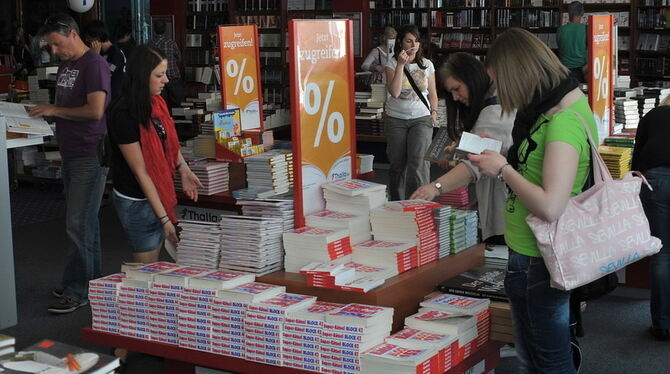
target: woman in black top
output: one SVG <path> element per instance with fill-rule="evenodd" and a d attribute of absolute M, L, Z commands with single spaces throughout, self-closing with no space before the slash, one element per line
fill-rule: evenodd
<path fill-rule="evenodd" d="M 645 212 L 650 224 L 651 234 L 661 239 L 663 246 L 659 253 L 650 257 L 651 288 L 650 308 L 652 323 L 650 330 L 651 334 L 658 340 L 668 340 L 670 336 L 669 332 L 670 326 L 670 153 L 667 148 L 670 143 L 670 125 L 667 120 L 670 116 L 670 97 L 664 100 L 660 106 L 650 111 L 641 119 L 637 131 L 632 163 L 633 170 L 642 171 L 653 189 L 641 188 L 640 196 Z"/>

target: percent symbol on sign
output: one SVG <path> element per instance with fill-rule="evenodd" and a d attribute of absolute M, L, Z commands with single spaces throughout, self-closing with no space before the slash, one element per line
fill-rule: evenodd
<path fill-rule="evenodd" d="M 254 82 L 251 76 L 247 75 L 244 75 L 247 59 L 243 58 L 240 66 L 237 60 L 232 59 L 227 62 L 226 67 L 226 72 L 229 77 L 233 78 L 237 77 L 234 93 L 236 96 L 239 92 L 240 84 L 244 92 L 248 94 L 252 92 L 254 88 Z"/>
<path fill-rule="evenodd" d="M 320 111 L 320 115 L 317 132 L 315 138 L 313 146 L 317 148 L 320 144 L 324 128 L 327 122 L 327 129 L 328 139 L 333 143 L 339 143 L 342 139 L 344 135 L 344 131 L 345 127 L 344 118 L 341 112 L 333 112 L 329 113 L 329 106 L 331 102 L 335 81 L 330 79 L 328 86 L 325 99 L 321 101 L 321 88 L 316 83 L 312 82 L 308 83 L 304 92 L 304 107 L 307 114 L 312 115 L 316 114 Z"/>
<path fill-rule="evenodd" d="M 597 89 L 597 100 L 608 97 L 608 81 L 604 76 L 606 65 L 607 59 L 606 55 L 601 57 L 594 57 L 594 78 L 599 81 L 596 85 Z"/>

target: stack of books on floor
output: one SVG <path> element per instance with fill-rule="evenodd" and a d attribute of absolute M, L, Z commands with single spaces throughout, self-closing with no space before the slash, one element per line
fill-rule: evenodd
<path fill-rule="evenodd" d="M 244 322 L 245 352 L 245 359 L 279 366 L 284 366 L 284 356 L 288 360 L 298 364 L 306 361 L 312 364 L 319 363 L 308 355 L 284 353 L 283 337 L 285 317 L 289 312 L 313 305 L 316 301 L 316 297 L 289 293 L 282 293 L 272 298 L 249 304 L 247 310 Z"/>
<path fill-rule="evenodd" d="M 635 138 L 633 137 L 615 136 L 609 136 L 604 139 L 604 144 L 607 146 L 621 147 L 634 148 L 635 142 Z"/>
<path fill-rule="evenodd" d="M 371 209 L 381 206 L 387 201 L 386 192 L 386 186 L 378 183 L 355 179 L 329 182 L 322 184 L 324 195 L 326 202 L 326 209 L 339 212 L 368 217 Z"/>
<path fill-rule="evenodd" d="M 614 179 L 619 179 L 623 177 L 625 173 L 631 170 L 632 156 L 632 148 L 605 146 L 600 146 L 598 150 Z"/>
<path fill-rule="evenodd" d="M 294 226 L 294 206 L 292 197 L 278 197 L 273 198 L 261 199 L 249 199 L 237 200 L 235 204 L 242 207 L 242 215 L 246 216 L 270 218 L 276 218 L 282 220 L 283 226 L 283 231 L 286 232 L 293 230 Z"/>
<path fill-rule="evenodd" d="M 468 190 L 467 186 L 464 186 L 455 190 L 441 194 L 438 199 L 439 203 L 443 205 L 448 205 L 453 207 L 457 209 L 466 209 L 470 206 Z"/>
<path fill-rule="evenodd" d="M 478 216 L 476 211 L 453 209 L 451 217 L 450 244 L 451 254 L 455 254 L 469 248 L 477 243 L 477 236 Z"/>
<path fill-rule="evenodd" d="M 440 205 L 436 203 L 423 200 L 403 200 L 390 202 L 372 210 L 370 218 L 374 239 L 383 241 L 413 243 L 417 245 L 418 267 L 438 259 L 438 241 L 432 209 Z"/>
<path fill-rule="evenodd" d="M 92 328 L 95 330 L 118 334 L 120 326 L 120 317 L 118 299 L 118 289 L 125 275 L 122 273 L 117 273 L 97 279 L 89 281 L 89 294 L 88 298 L 91 306 L 92 316 Z"/>
<path fill-rule="evenodd" d="M 339 230 L 323 229 L 306 226 L 283 234 L 283 240 L 285 252 L 284 267 L 287 272 L 299 272 L 304 266 L 314 262 L 320 262 L 325 263 L 337 260 L 340 262 L 347 262 L 350 258 L 352 250 L 348 230 Z"/>
<path fill-rule="evenodd" d="M 309 214 L 305 217 L 305 222 L 307 226 L 318 228 L 340 230 L 348 230 L 352 244 L 360 243 L 372 239 L 369 220 L 367 216 L 361 216 L 327 210 L 323 210 L 315 213 Z"/>
<path fill-rule="evenodd" d="M 220 261 L 221 235 L 221 228 L 217 223 L 209 222 L 186 220 L 181 220 L 178 225 L 181 229 L 180 240 L 177 245 L 177 257 L 176 261 L 179 265 L 190 266 L 196 266 L 211 269 L 217 269 Z"/>
<path fill-rule="evenodd" d="M 349 304 L 339 311 L 326 315 L 322 333 L 320 356 L 320 360 L 323 372 L 331 373 L 354 372 L 360 372 L 361 368 L 360 356 L 366 350 L 382 342 L 390 333 L 393 321 L 393 308 L 366 305 L 362 304 Z"/>
<path fill-rule="evenodd" d="M 245 323 L 248 304 L 272 298 L 285 292 L 285 287 L 256 282 L 251 282 L 219 291 L 211 306 L 212 324 L 212 353 L 244 359 L 246 356 Z"/>
<path fill-rule="evenodd" d="M 229 270 L 250 272 L 259 275 L 267 274 L 281 269 L 283 256 L 282 244 L 283 223 L 282 219 L 246 216 L 221 215 L 219 223 L 221 230 L 221 252 L 219 268 Z"/>
<path fill-rule="evenodd" d="M 451 244 L 450 238 L 451 230 L 451 223 L 452 207 L 448 205 L 442 205 L 433 209 L 433 215 L 438 235 L 439 249 L 439 258 L 442 258 L 450 254 Z"/>
<path fill-rule="evenodd" d="M 15 352 L 15 343 L 16 341 L 14 337 L 2 334 L 0 334 L 0 357 L 6 356 L 11 354 Z"/>
<path fill-rule="evenodd" d="M 418 252 L 416 244 L 412 243 L 393 242 L 377 240 L 370 240 L 353 246 L 352 256 L 353 262 L 375 266 L 381 266 L 390 268 L 394 270 L 395 275 L 402 273 L 418 266 Z"/>
<path fill-rule="evenodd" d="M 344 304 L 316 301 L 315 303 L 307 307 L 287 312 L 284 323 L 284 328 L 282 334 L 282 356 L 284 366 L 308 371 L 321 372 L 320 353 L 321 338 L 326 315 L 337 312 L 347 305 Z"/>
<path fill-rule="evenodd" d="M 288 192 L 290 187 L 289 178 L 289 168 L 286 156 L 286 152 L 276 151 L 270 151 L 244 158 L 244 162 L 246 166 L 246 171 L 247 185 L 259 188 L 265 188 L 274 190 L 276 195 Z"/>
<path fill-rule="evenodd" d="M 491 339 L 494 340 L 509 343 L 514 343 L 513 324 L 509 302 L 496 301 L 492 301 L 489 306 L 491 322 Z"/>
<path fill-rule="evenodd" d="M 639 122 L 640 116 L 638 109 L 638 103 L 636 100 L 632 100 L 623 98 L 619 98 L 614 100 L 615 112 L 615 123 L 624 126 L 621 130 L 636 129 Z M 622 132 L 615 129 L 615 133 Z"/>
<path fill-rule="evenodd" d="M 361 373 L 423 373 L 427 374 L 434 373 L 443 373 L 452 368 L 451 357 L 451 346 L 457 341 L 457 335 L 438 334 L 410 328 L 406 328 L 386 338 L 385 342 L 368 350 L 361 356 L 362 368 Z"/>

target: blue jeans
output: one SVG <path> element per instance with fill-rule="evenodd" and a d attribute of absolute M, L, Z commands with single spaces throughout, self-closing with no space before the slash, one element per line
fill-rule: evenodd
<path fill-rule="evenodd" d="M 389 185 L 390 201 L 407 199 L 415 190 L 430 181 L 430 165 L 423 158 L 431 143 L 433 131 L 432 121 L 430 116 L 404 120 L 387 116 L 385 120 L 385 131 L 387 143 L 386 153 L 389 160 Z"/>
<path fill-rule="evenodd" d="M 650 257 L 651 289 L 650 308 L 653 328 L 670 329 L 670 167 L 657 167 L 648 170 L 643 173 L 654 190 L 650 191 L 646 186 L 642 185 L 640 196 L 645 213 L 649 221 L 651 235 L 658 237 L 664 244 L 658 253 Z"/>
<path fill-rule="evenodd" d="M 101 274 L 101 257 L 100 234 L 98 214 L 105 184 L 108 168 L 101 167 L 97 157 L 82 157 L 63 160 L 62 173 L 66 203 L 66 230 L 69 242 L 66 258 L 66 264 L 63 275 L 62 282 L 63 294 L 76 300 L 82 300 L 88 297 L 88 280 L 99 278 Z"/>
<path fill-rule="evenodd" d="M 550 287 L 550 276 L 542 258 L 525 256 L 510 249 L 508 265 L 505 281 L 505 289 L 510 301 L 513 320 L 517 355 L 520 362 L 520 369 L 519 373 L 528 374 L 540 373 L 545 374 L 572 374 L 576 373 L 572 359 L 572 352 L 570 342 L 569 317 L 569 292 L 558 290 Z"/>

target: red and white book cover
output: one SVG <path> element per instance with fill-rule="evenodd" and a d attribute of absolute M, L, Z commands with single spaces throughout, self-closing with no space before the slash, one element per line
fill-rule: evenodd
<path fill-rule="evenodd" d="M 155 274 L 166 271 L 181 267 L 180 265 L 174 263 L 164 262 L 157 262 L 137 268 L 132 268 L 128 269 L 127 273 L 127 277 L 131 278 L 147 280 L 153 280 Z"/>
<path fill-rule="evenodd" d="M 348 180 L 342 180 L 334 181 L 322 184 L 322 188 L 347 196 L 352 196 L 365 195 L 375 191 L 385 191 L 387 186 L 373 182 L 355 179 L 350 179 Z"/>
<path fill-rule="evenodd" d="M 160 284 L 172 284 L 182 286 L 188 286 L 190 277 L 200 276 L 205 275 L 212 272 L 212 270 L 196 267 L 192 267 L 184 266 L 156 274 L 154 277 L 154 282 Z"/>
<path fill-rule="evenodd" d="M 366 351 L 361 357 L 364 368 L 367 362 L 372 367 L 376 362 L 407 366 L 412 367 L 421 368 L 421 370 L 412 371 L 412 372 L 425 374 L 434 372 L 433 369 L 437 369 L 438 363 L 438 358 L 434 349 L 417 349 L 405 348 L 397 345 L 386 343 L 382 343 Z"/>
<path fill-rule="evenodd" d="M 336 274 L 340 271 L 345 268 L 344 264 L 340 263 L 321 263 L 315 262 L 307 265 L 300 269 L 300 273 L 305 274 L 332 275 L 331 276 Z"/>
<path fill-rule="evenodd" d="M 326 322 L 343 325 L 360 326 L 366 327 L 378 324 L 392 324 L 393 308 L 353 303 L 348 305 L 336 312 L 326 315 Z"/>
<path fill-rule="evenodd" d="M 458 335 L 439 334 L 406 327 L 390 336 L 385 339 L 385 342 L 407 348 L 422 349 L 440 349 L 450 347 L 453 342 L 457 341 Z"/>
<path fill-rule="evenodd" d="M 119 286 L 122 281 L 127 275 L 123 273 L 116 273 L 96 279 L 90 280 L 89 283 L 89 287 L 110 288 L 114 288 L 115 290 Z"/>
<path fill-rule="evenodd" d="M 489 307 L 490 301 L 489 299 L 484 299 L 448 294 L 443 294 L 425 301 L 420 304 L 421 306 L 450 312 L 471 315 L 476 315 Z"/>
<path fill-rule="evenodd" d="M 362 275 L 364 276 L 357 276 L 350 280 L 341 284 L 336 285 L 338 289 L 345 291 L 365 293 L 373 289 L 382 285 L 386 280 L 372 278 Z"/>
<path fill-rule="evenodd" d="M 259 298 L 270 298 L 285 292 L 285 286 L 279 286 L 258 282 L 251 282 L 229 289 L 216 291 L 218 292 L 218 297 L 229 302 L 240 302 L 244 303 L 257 302 Z"/>
<path fill-rule="evenodd" d="M 302 227 L 283 234 L 284 238 L 284 241 L 291 240 L 309 239 L 327 243 L 331 243 L 349 236 L 348 230 L 339 230 L 318 228 L 307 226 Z"/>
<path fill-rule="evenodd" d="M 255 281 L 255 275 L 248 273 L 225 270 L 218 270 L 202 275 L 197 275 L 192 278 L 189 283 L 190 287 L 199 288 L 218 289 L 231 288 L 243 284 Z"/>
<path fill-rule="evenodd" d="M 310 222 L 311 221 L 315 223 L 323 223 L 335 225 L 338 227 L 348 227 L 351 221 L 360 220 L 366 217 L 328 210 L 323 210 L 318 212 L 312 213 L 305 217 L 307 225 L 314 227 L 317 227 L 317 225 L 311 225 Z"/>
<path fill-rule="evenodd" d="M 299 309 L 305 306 L 312 305 L 316 301 L 316 297 L 312 296 L 290 293 L 284 293 L 254 304 L 250 304 L 247 308 L 251 311 L 284 315 L 290 310 Z"/>
<path fill-rule="evenodd" d="M 475 328 L 476 324 L 476 317 L 459 313 L 455 313 L 429 308 L 422 308 L 415 314 L 405 318 L 405 325 L 410 328 L 442 334 L 453 335 L 457 335 L 467 330 Z"/>
<path fill-rule="evenodd" d="M 323 321 L 325 321 L 327 315 L 337 312 L 346 306 L 346 304 L 334 303 L 322 301 L 317 301 L 308 307 L 288 312 L 286 318 L 285 323 L 295 324 L 309 326 L 323 326 Z"/>
<path fill-rule="evenodd" d="M 367 265 L 355 262 L 348 262 L 344 264 L 348 268 L 353 268 L 356 272 L 356 276 L 364 276 L 371 279 L 377 279 L 384 280 L 396 275 L 394 270 L 388 267 L 384 267 Z"/>
<path fill-rule="evenodd" d="M 415 211 L 427 209 L 432 210 L 432 209 L 440 206 L 440 204 L 435 202 L 419 199 L 414 200 L 402 200 L 389 202 L 384 205 L 392 209 L 400 211 Z"/>

